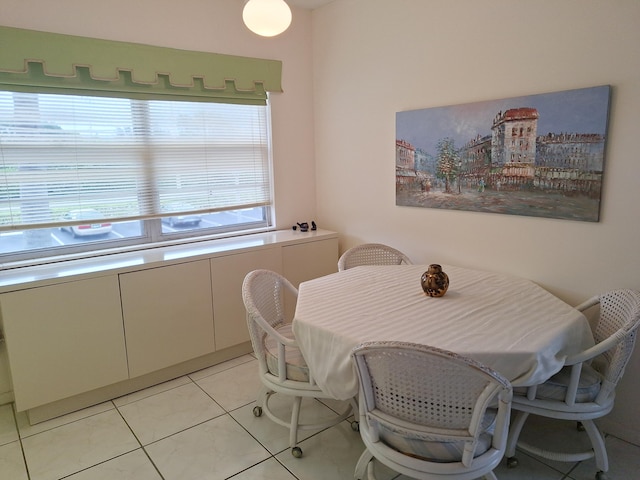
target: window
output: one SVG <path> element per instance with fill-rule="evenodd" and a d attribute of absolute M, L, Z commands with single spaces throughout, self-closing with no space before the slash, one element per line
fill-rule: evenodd
<path fill-rule="evenodd" d="M 73 253 L 84 255 L 102 254 L 113 247 L 157 245 L 161 242 L 185 241 L 266 229 L 272 226 L 271 162 L 268 93 L 281 91 L 282 61 L 185 50 L 36 31 L 0 26 L 0 44 L 12 46 L 0 50 L 0 263 Z"/>
<path fill-rule="evenodd" d="M 0 91 L 0 261 L 20 260 L 71 253 L 88 252 L 129 245 L 138 245 L 219 234 L 229 234 L 270 227 L 272 215 L 269 115 L 268 105 L 258 105 L 137 99 Z"/>

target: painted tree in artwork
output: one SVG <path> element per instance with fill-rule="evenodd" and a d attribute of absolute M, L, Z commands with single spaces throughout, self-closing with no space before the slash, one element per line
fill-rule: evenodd
<path fill-rule="evenodd" d="M 458 164 L 460 160 L 460 156 L 456 150 L 453 139 L 449 137 L 446 137 L 438 141 L 437 148 L 437 174 L 439 178 L 445 178 L 445 192 L 451 193 L 451 182 L 450 177 L 456 173 Z"/>

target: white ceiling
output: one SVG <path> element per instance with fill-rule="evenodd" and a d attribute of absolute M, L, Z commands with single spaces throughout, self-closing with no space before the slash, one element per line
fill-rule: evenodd
<path fill-rule="evenodd" d="M 330 3 L 335 0 L 286 0 L 291 6 L 295 6 L 312 10 L 318 8 L 322 6 Z"/>

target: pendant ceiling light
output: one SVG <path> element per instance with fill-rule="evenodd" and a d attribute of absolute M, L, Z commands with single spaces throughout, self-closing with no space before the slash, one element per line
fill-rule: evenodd
<path fill-rule="evenodd" d="M 290 25 L 292 18 L 292 14 L 290 8 L 284 0 L 249 0 L 245 5 L 243 11 L 243 20 L 246 26 L 253 32 L 259 35 L 267 37 L 275 36 L 285 31 Z"/>

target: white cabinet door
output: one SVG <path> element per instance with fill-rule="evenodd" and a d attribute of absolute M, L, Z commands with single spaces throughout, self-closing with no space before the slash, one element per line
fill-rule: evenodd
<path fill-rule="evenodd" d="M 297 288 L 301 282 L 315 278 L 337 272 L 338 250 L 338 238 L 331 238 L 323 240 L 283 246 L 283 268 L 284 276 L 288 278 Z"/>
<path fill-rule="evenodd" d="M 213 352 L 215 348 L 209 260 L 196 261 L 122 274 L 120 276 L 122 303 L 130 377 L 133 378 Z"/>
<path fill-rule="evenodd" d="M 338 238 L 329 239 L 284 246 L 283 249 L 283 269 L 284 275 L 297 288 L 300 283 L 315 278 L 337 272 L 338 250 Z M 285 297 L 285 308 L 288 318 L 292 318 L 295 312 L 296 301 Z"/>
<path fill-rule="evenodd" d="M 217 350 L 240 344 L 250 340 L 246 322 L 246 312 L 242 298 L 242 284 L 246 274 L 255 269 L 266 269 L 282 273 L 282 256 L 280 247 L 276 247 L 220 257 L 211 259 L 216 345 Z"/>
<path fill-rule="evenodd" d="M 128 375 L 118 282 L 118 278 L 114 275 L 0 294 L 0 303 L 17 409 L 21 411 L 92 390 L 127 379 Z"/>

